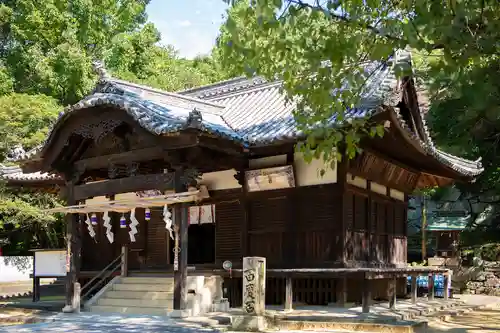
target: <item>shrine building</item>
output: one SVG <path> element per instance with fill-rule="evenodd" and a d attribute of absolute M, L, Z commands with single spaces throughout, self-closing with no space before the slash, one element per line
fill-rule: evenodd
<path fill-rule="evenodd" d="M 400 50 L 390 62 L 367 66 L 373 72 L 351 117 L 365 117 L 385 127 L 385 136 L 361 140 L 363 151 L 351 160 L 345 158 L 331 169 L 319 158 L 307 164 L 294 145 L 305 136 L 298 130 L 292 113 L 295 107 L 280 91 L 283 82 L 269 82 L 259 77 L 234 79 L 176 93 L 162 91 L 113 78 L 100 66 L 100 79 L 93 92 L 66 110 L 55 123 L 43 145 L 18 161 L 27 180 L 33 172 L 59 180 L 67 206 L 57 210 L 66 214 L 68 246 L 67 303 L 71 305 L 74 281 L 87 288 L 101 280 L 88 296 L 91 311 L 164 313 L 170 309 L 185 310 L 191 306 L 189 298 L 203 288 L 209 288 L 215 298 L 227 298 L 232 307 L 242 306 L 242 258 L 255 256 L 266 258 L 266 304 L 284 304 L 286 280 L 291 279 L 293 300 L 307 304 L 326 305 L 332 303 L 361 302 L 368 307 L 371 299 L 387 297 L 388 286 L 397 281 L 399 293 L 404 294 L 405 276 L 412 273 L 407 264 L 407 224 L 408 195 L 417 189 L 473 180 L 483 170 L 479 161 L 471 161 L 442 152 L 434 145 L 422 115 L 425 107 L 420 101 L 412 77 L 396 78 L 393 67 L 402 63 L 411 64 L 411 56 Z M 145 300 L 147 292 L 174 276 L 176 286 L 158 290 L 165 293 L 164 301 Z M 119 271 L 113 263 L 122 262 L 125 257 L 127 266 Z M 143 301 L 131 302 L 140 296 Z"/>

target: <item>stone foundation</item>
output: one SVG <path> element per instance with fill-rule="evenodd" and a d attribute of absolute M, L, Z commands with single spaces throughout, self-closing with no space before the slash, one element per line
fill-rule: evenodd
<path fill-rule="evenodd" d="M 486 262 L 483 261 L 477 262 L 477 266 L 471 267 L 463 267 L 455 272 L 453 278 L 453 285 L 464 293 L 469 294 L 476 294 L 496 296 L 500 296 L 500 262 Z"/>
<path fill-rule="evenodd" d="M 493 270 L 486 270 L 479 273 L 475 276 L 473 280 L 466 282 L 466 288 L 465 293 L 475 294 L 479 294 L 495 296 L 500 296 L 500 268 Z"/>

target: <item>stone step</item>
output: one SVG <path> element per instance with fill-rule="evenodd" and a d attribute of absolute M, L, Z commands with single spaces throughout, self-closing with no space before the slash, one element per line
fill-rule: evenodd
<path fill-rule="evenodd" d="M 143 307 L 138 307 L 116 306 L 111 306 L 97 305 L 91 307 L 90 312 L 97 313 L 119 313 L 141 315 L 167 316 L 172 310 L 167 308 Z"/>
<path fill-rule="evenodd" d="M 158 277 L 126 277 L 121 279 L 120 283 L 125 284 L 172 284 L 174 283 L 174 279 L 172 278 Z"/>
<path fill-rule="evenodd" d="M 158 292 L 152 291 L 148 292 L 140 291 L 121 291 L 111 290 L 106 292 L 104 296 L 106 298 L 132 299 L 155 300 L 173 300 L 173 292 Z"/>
<path fill-rule="evenodd" d="M 173 292 L 174 288 L 174 284 L 139 284 L 125 283 L 123 284 L 120 283 L 113 285 L 113 290 L 118 291 L 133 291 L 154 292 Z"/>
<path fill-rule="evenodd" d="M 125 305 L 129 307 L 135 307 L 156 308 L 173 308 L 173 300 L 165 300 L 143 299 L 131 299 L 109 298 L 105 298 L 100 299 L 97 303 L 98 305 L 109 306 L 115 306 L 119 307 Z"/>

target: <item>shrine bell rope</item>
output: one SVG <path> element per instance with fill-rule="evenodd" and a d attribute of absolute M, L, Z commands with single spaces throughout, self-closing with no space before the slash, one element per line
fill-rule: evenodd
<path fill-rule="evenodd" d="M 125 213 L 137 208 L 159 207 L 163 207 L 166 205 L 199 201 L 203 199 L 198 190 L 186 192 L 174 193 L 149 197 L 140 197 L 117 200 L 112 200 L 100 203 L 82 204 L 63 207 L 58 207 L 50 209 L 44 210 L 44 212 L 51 213 L 65 213 L 82 214 L 104 212 L 116 212 Z"/>

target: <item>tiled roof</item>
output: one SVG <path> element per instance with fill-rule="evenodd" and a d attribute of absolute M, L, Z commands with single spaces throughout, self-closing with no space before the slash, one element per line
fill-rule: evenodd
<path fill-rule="evenodd" d="M 424 124 L 424 131 L 425 135 L 423 139 L 410 129 L 401 115 L 396 111 L 397 115 L 402 126 L 413 139 L 416 142 L 429 154 L 445 165 L 462 174 L 468 176 L 476 176 L 482 173 L 484 170 L 481 163 L 481 158 L 474 161 L 461 158 L 439 150 L 434 144 L 424 118 L 422 116 L 422 120 Z"/>
<path fill-rule="evenodd" d="M 222 111 L 223 118 L 251 144 L 266 144 L 276 141 L 294 138 L 302 134 L 298 129 L 293 114 L 296 106 L 293 102 L 287 101 L 282 91 L 282 81 L 268 82 L 264 79 L 257 77 L 249 79 L 238 78 L 233 80 L 225 81 L 227 85 L 218 83 L 214 85 L 183 91 L 182 94 L 215 102 L 225 107 Z M 378 106 L 391 103 L 390 100 L 398 87 L 398 82 L 394 73 L 391 63 L 373 63 L 367 63 L 365 69 L 370 75 L 370 80 L 367 81 L 359 102 L 355 109 L 348 111 L 349 117 L 361 117 L 366 116 L 375 111 Z M 336 119 L 331 119 L 332 126 Z"/>
<path fill-rule="evenodd" d="M 24 173 L 19 166 L 5 166 L 0 164 L 0 179 L 7 181 L 26 181 L 31 182 L 29 181 L 35 182 L 40 181 L 57 180 L 61 178 L 57 175 L 53 174 L 36 172 L 32 173 Z"/>
<path fill-rule="evenodd" d="M 238 131 L 247 137 L 250 142 L 256 143 L 260 142 L 264 143 L 298 135 L 292 113 L 295 105 L 285 104 L 285 98 L 280 91 L 281 86 L 280 82 L 269 83 L 261 78 L 244 79 L 237 78 L 225 82 L 184 91 L 180 93 L 222 104 L 227 107 L 221 112 L 225 119 Z M 352 112 L 352 116 L 365 116 L 374 110 L 378 106 L 384 104 L 394 106 L 400 100 L 390 100 L 395 97 L 390 95 L 397 89 L 398 83 L 390 64 L 377 68 L 362 97 L 358 108 Z M 425 122 L 425 118 L 422 116 L 425 132 L 424 138 L 413 132 L 406 124 L 403 118 L 398 115 L 399 120 L 410 136 L 429 154 L 447 166 L 466 176 L 475 176 L 480 174 L 484 169 L 481 164 L 481 159 L 474 161 L 467 160 L 444 152 L 435 147 Z M 409 52 L 400 51 L 394 62 L 401 63 L 411 63 L 411 56 Z M 427 111 L 427 101 L 420 106 L 423 112 Z"/>
<path fill-rule="evenodd" d="M 155 101 L 144 99 L 128 92 L 120 95 L 115 93 L 95 93 L 84 99 L 69 109 L 67 114 L 77 110 L 89 108 L 100 105 L 113 105 L 125 111 L 137 121 L 144 128 L 157 135 L 176 132 L 186 128 L 197 128 L 206 132 L 224 137 L 244 143 L 244 138 L 238 133 L 233 130 L 224 120 L 220 114 L 183 107 L 170 104 L 166 104 L 159 100 Z"/>
<path fill-rule="evenodd" d="M 426 230 L 431 231 L 457 231 L 465 229 L 467 225 L 471 219 L 470 215 L 462 217 L 453 217 L 433 216 L 427 220 L 427 225 Z"/>
<path fill-rule="evenodd" d="M 249 79 L 237 78 L 202 87 L 187 90 L 177 93 L 171 93 L 111 78 L 99 63 L 97 67 L 100 73 L 100 81 L 93 93 L 65 111 L 54 126 L 58 128 L 73 111 L 100 105 L 113 105 L 127 112 L 143 127 L 154 134 L 175 133 L 187 128 L 193 128 L 238 142 L 244 147 L 269 144 L 274 141 L 293 139 L 302 134 L 298 129 L 293 115 L 296 105 L 292 102 L 287 102 L 281 90 L 282 82 L 269 82 L 262 78 L 256 77 Z M 366 64 L 365 71 L 370 74 L 357 106 L 348 112 L 348 117 L 362 117 L 372 115 L 380 105 L 395 106 L 401 99 L 401 90 L 392 65 L 411 65 L 410 52 L 398 51 L 392 60 L 386 63 L 374 62 Z M 455 157 L 438 150 L 434 146 L 427 130 L 423 138 L 412 132 L 400 117 L 400 122 L 413 138 L 432 156 L 464 175 L 471 176 L 479 174 L 483 169 L 478 161 L 470 161 Z M 329 126 L 338 123 L 332 117 Z M 46 140 L 50 140 L 54 133 L 53 129 Z M 40 153 L 37 149 L 30 157 Z"/>
<path fill-rule="evenodd" d="M 58 121 L 60 122 L 72 112 L 100 105 L 113 105 L 125 111 L 136 120 L 144 128 L 157 135 L 181 131 L 186 128 L 196 128 L 203 131 L 243 143 L 245 143 L 245 139 L 230 126 L 222 117 L 223 106 L 199 99 L 174 93 L 165 92 L 151 88 L 115 79 L 108 79 L 100 82 L 94 93 L 67 109 Z"/>
<path fill-rule="evenodd" d="M 208 85 L 185 90 L 178 92 L 181 94 L 192 96 L 199 98 L 206 99 L 226 93 L 232 93 L 244 89 L 249 89 L 260 86 L 268 82 L 267 80 L 261 77 L 248 78 L 246 77 L 238 77 L 231 79 L 227 80 Z"/>
<path fill-rule="evenodd" d="M 43 145 L 39 145 L 27 151 L 26 152 L 20 144 L 10 151 L 10 152 L 7 156 L 6 160 L 10 162 L 12 162 L 29 159 L 33 157 L 41 150 L 42 146 Z"/>
<path fill-rule="evenodd" d="M 215 84 L 208 87 L 189 90 L 179 93 L 171 93 L 111 78 L 100 67 L 101 80 L 93 93 L 65 111 L 57 123 L 62 123 L 71 112 L 99 105 L 113 105 L 126 111 L 144 128 L 155 134 L 173 133 L 191 127 L 239 142 L 244 146 L 263 144 L 284 139 L 291 139 L 301 134 L 298 130 L 292 113 L 295 108 L 294 103 L 286 103 L 284 95 L 280 92 L 281 82 L 268 83 L 262 78 L 243 79 L 239 78 Z M 352 117 L 364 116 L 385 102 L 397 86 L 397 81 L 390 63 L 367 63 L 365 70 L 370 76 L 358 107 L 349 112 Z"/>

